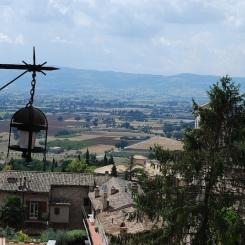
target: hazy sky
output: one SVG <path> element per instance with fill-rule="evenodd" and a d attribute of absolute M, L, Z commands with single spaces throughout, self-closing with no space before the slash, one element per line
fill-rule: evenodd
<path fill-rule="evenodd" d="M 0 0 L 0 63 L 18 62 L 24 59 L 28 61 L 31 56 L 32 45 L 36 45 L 37 57 L 40 62 L 47 60 L 49 64 L 70 67 L 120 71 L 139 73 L 170 74 L 192 72 L 192 73 L 213 74 L 245 75 L 245 0 Z"/>

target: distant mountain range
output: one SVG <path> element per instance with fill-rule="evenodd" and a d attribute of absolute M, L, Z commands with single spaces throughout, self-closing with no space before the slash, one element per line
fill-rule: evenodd
<path fill-rule="evenodd" d="M 82 95 L 80 96 L 88 95 L 101 96 L 101 98 L 119 96 L 125 97 L 148 98 L 192 98 L 190 97 L 201 98 L 206 96 L 206 92 L 209 88 L 209 86 L 219 80 L 219 76 L 191 74 L 180 74 L 167 76 L 163 75 L 139 74 L 135 74 L 119 72 L 107 71 L 88 70 L 68 68 L 61 68 L 60 70 L 48 73 L 45 77 L 40 74 L 37 78 L 37 90 L 43 93 L 56 95 L 61 94 Z M 9 86 L 8 92 L 23 92 L 30 89 L 31 74 L 28 74 L 22 79 Z M 0 86 L 13 78 L 19 73 L 7 71 L 0 70 Z M 245 90 L 245 77 L 235 77 L 233 80 L 241 84 L 241 91 Z"/>

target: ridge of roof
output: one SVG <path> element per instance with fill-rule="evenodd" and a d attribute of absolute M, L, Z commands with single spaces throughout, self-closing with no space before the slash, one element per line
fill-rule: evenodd
<path fill-rule="evenodd" d="M 93 174 L 82 173 L 66 172 L 53 172 L 31 171 L 18 171 L 13 170 L 9 171 L 0 171 L 0 190 L 5 191 L 18 191 L 18 183 L 19 185 L 18 179 L 26 177 L 30 188 L 30 191 L 35 192 L 49 192 L 52 185 L 76 186 L 92 186 L 96 182 L 104 183 L 108 180 L 108 176 L 97 176 Z M 8 182 L 8 178 L 15 178 L 18 180 L 13 182 L 9 181 Z"/>

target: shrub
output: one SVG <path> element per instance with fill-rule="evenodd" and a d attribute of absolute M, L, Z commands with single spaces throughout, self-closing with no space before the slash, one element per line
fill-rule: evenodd
<path fill-rule="evenodd" d="M 6 228 L 7 227 L 16 228 L 16 229 L 20 228 L 23 222 L 24 218 L 24 210 L 22 206 L 20 198 L 15 196 L 8 196 L 4 201 L 1 207 L 0 208 L 0 222 L 1 226 Z"/>
<path fill-rule="evenodd" d="M 22 231 L 20 230 L 21 231 L 17 232 L 17 237 L 19 242 L 31 241 L 29 240 L 31 240 L 29 236 Z"/>
<path fill-rule="evenodd" d="M 6 228 L 0 228 L 0 237 L 4 237 L 8 239 L 9 240 L 10 240 L 17 238 L 15 236 L 15 230 L 7 226 Z"/>
<path fill-rule="evenodd" d="M 72 231 L 68 231 L 67 234 L 68 240 L 70 245 L 79 244 L 81 244 L 86 236 L 86 232 L 83 230 L 70 230 Z"/>
<path fill-rule="evenodd" d="M 70 243 L 69 244 L 69 239 L 67 233 L 61 230 L 58 230 L 56 233 L 56 245 L 69 245 Z"/>
<path fill-rule="evenodd" d="M 57 137 L 65 136 L 69 136 L 74 134 L 74 132 L 70 130 L 65 129 L 63 130 L 58 131 L 55 135 Z"/>
<path fill-rule="evenodd" d="M 56 234 L 54 230 L 53 229 L 49 229 L 45 231 L 41 233 L 41 234 L 40 238 L 41 242 L 48 242 L 48 240 L 56 240 Z"/>
<path fill-rule="evenodd" d="M 119 140 L 121 141 L 117 143 L 114 145 L 118 148 L 122 148 L 122 149 L 126 147 L 127 145 L 128 147 L 128 142 L 125 140 Z"/>
<path fill-rule="evenodd" d="M 41 242 L 46 242 L 49 240 L 56 240 L 56 245 L 74 245 L 79 244 L 79 245 L 83 244 L 83 242 L 86 236 L 86 232 L 83 230 L 73 230 L 67 231 L 59 230 L 55 231 L 52 229 L 48 229 L 48 230 L 42 233 L 40 238 Z"/>

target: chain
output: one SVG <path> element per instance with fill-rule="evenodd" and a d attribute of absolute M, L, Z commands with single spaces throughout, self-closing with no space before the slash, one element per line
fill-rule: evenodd
<path fill-rule="evenodd" d="M 32 85 L 30 92 L 30 96 L 31 96 L 28 103 L 27 103 L 26 107 L 32 107 L 33 102 L 34 98 L 35 91 L 36 79 L 36 73 L 37 72 L 33 71 L 32 76 L 31 87 Z"/>

